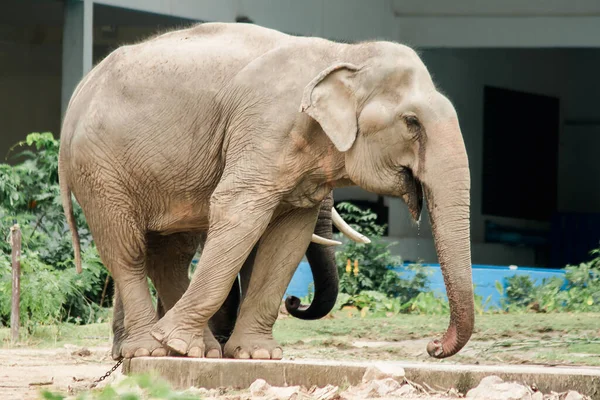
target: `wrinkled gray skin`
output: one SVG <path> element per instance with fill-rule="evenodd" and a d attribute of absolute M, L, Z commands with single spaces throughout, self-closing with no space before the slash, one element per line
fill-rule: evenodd
<path fill-rule="evenodd" d="M 356 185 L 377 194 L 403 198 L 415 219 L 420 215 L 423 194 L 427 201 L 437 253 L 443 272 L 451 311 L 449 327 L 442 338 L 428 343 L 429 354 L 440 359 L 457 353 L 470 339 L 474 322 L 469 219 L 470 176 L 467 156 L 455 109 L 436 89 L 424 64 L 412 49 L 392 42 L 337 43 L 317 38 L 295 37 L 254 25 L 216 23 L 168 33 L 134 45 L 119 48 L 92 69 L 77 87 L 64 117 L 59 162 L 59 173 L 66 215 L 74 233 L 70 192 L 81 204 L 102 260 L 113 276 L 122 301 L 126 336 L 120 349 L 123 357 L 166 355 L 167 349 L 193 357 L 204 357 L 214 338 L 208 327 L 209 320 L 222 306 L 247 258 L 254 252 L 255 263 L 233 332 L 223 349 L 226 356 L 240 358 L 280 358 L 283 352 L 271 335 L 285 289 L 310 242 L 321 202 L 334 187 Z M 164 249 L 196 247 L 205 233 L 207 238 L 195 274 L 180 300 L 163 294 L 166 282 L 176 278 L 178 268 L 158 268 L 180 262 L 167 256 Z M 153 280 L 167 311 L 159 321 L 153 308 L 145 276 Z"/>
<path fill-rule="evenodd" d="M 292 315 L 300 319 L 311 320 L 322 318 L 332 310 L 337 299 L 339 284 L 338 270 L 335 261 L 335 249 L 330 246 L 325 246 L 311 242 L 307 250 L 306 255 L 313 275 L 315 292 L 313 302 L 307 306 L 302 304 L 298 298 L 291 296 L 286 299 L 286 309 Z M 254 252 L 246 261 L 242 270 L 241 279 L 241 284 L 244 289 L 242 294 L 239 280 L 235 280 L 234 284 L 227 298 L 219 310 L 210 318 L 209 327 L 216 341 L 205 341 L 205 357 L 216 358 L 222 357 L 222 346 L 226 344 L 232 333 L 237 319 L 240 304 L 248 285 L 253 266 Z M 180 297 L 183 293 L 183 287 L 187 288 L 189 284 L 188 273 L 189 264 L 196 253 L 190 253 L 191 248 L 185 249 L 178 247 L 170 249 L 169 259 L 182 260 L 178 263 L 166 263 L 161 267 L 166 269 L 179 268 L 183 270 L 177 276 L 186 282 L 171 280 L 167 282 L 173 284 L 166 291 Z M 118 292 L 115 292 L 113 312 L 113 338 L 112 355 L 114 359 L 121 359 L 121 346 L 125 337 L 124 314 L 122 302 Z M 334 202 L 332 193 L 321 202 L 319 214 L 314 233 L 327 239 L 332 239 L 333 235 L 332 227 L 331 212 Z M 157 316 L 159 320 L 166 312 L 164 303 L 157 295 Z M 183 253 L 187 253 L 187 257 L 181 257 Z M 204 246 L 202 240 L 200 247 Z"/>

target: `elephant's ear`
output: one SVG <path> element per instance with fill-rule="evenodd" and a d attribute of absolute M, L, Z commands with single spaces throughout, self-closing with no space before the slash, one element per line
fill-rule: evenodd
<path fill-rule="evenodd" d="M 357 106 L 353 88 L 353 78 L 359 69 L 354 65 L 346 63 L 340 63 L 328 67 L 312 80 L 304 89 L 300 112 L 304 112 L 317 121 L 323 130 L 339 151 L 344 152 L 351 148 L 356 138 L 357 132 Z"/>

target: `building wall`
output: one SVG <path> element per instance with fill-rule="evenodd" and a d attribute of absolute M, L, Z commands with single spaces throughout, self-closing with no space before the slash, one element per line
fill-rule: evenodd
<path fill-rule="evenodd" d="M 4 162 L 6 153 L 17 142 L 23 140 L 30 132 L 51 131 L 57 138 L 60 134 L 61 114 L 62 55 L 63 25 L 63 8 L 61 2 L 31 2 L 18 0 L 20 2 L 9 2 L 6 7 L 7 13 L 0 12 L 0 162 Z M 133 42 L 170 27 L 191 23 L 183 19 L 100 6 L 94 6 L 94 41 L 93 62 L 97 63 L 120 44 Z M 115 34 L 104 30 L 112 25 L 120 25 Z"/>
<path fill-rule="evenodd" d="M 3 39 L 0 44 L 0 162 L 4 162 L 6 154 L 11 146 L 23 139 L 28 133 L 38 131 L 49 131 L 58 132 L 60 120 L 61 64 L 60 30 L 47 27 L 33 25 L 22 27 L 0 24 L 0 31 Z"/>
<path fill-rule="evenodd" d="M 94 0 L 99 3 L 188 18 L 210 21 L 234 21 L 236 17 L 242 15 L 250 18 L 258 24 L 291 33 L 320 36 L 340 40 L 361 40 L 379 38 L 398 40 L 420 47 L 574 47 L 578 46 L 595 47 L 600 46 L 600 3 L 596 0 L 577 0 L 577 8 L 562 0 L 505 0 L 498 2 L 471 0 L 431 0 L 426 2 L 419 0 L 289 0 Z"/>

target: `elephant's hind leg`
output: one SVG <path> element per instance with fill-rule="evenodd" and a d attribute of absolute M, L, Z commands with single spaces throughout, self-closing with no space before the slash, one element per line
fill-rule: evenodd
<path fill-rule="evenodd" d="M 100 257 L 114 279 L 118 295 L 117 302 L 122 301 L 122 308 L 118 303 L 115 317 L 115 321 L 117 329 L 114 342 L 120 349 L 120 354 L 112 354 L 116 358 L 124 357 L 128 358 L 146 356 L 166 356 L 166 349 L 153 339 L 149 333 L 150 328 L 157 322 L 157 315 L 152 303 L 147 281 L 146 267 L 145 262 L 146 250 L 144 233 L 132 216 L 124 210 L 116 210 L 112 208 L 110 213 L 98 204 L 94 204 L 89 207 L 97 211 L 87 216 L 89 227 L 97 246 Z M 112 215 L 110 222 L 105 220 L 105 215 Z M 119 326 L 121 322 L 120 312 L 122 312 L 122 326 Z"/>
<path fill-rule="evenodd" d="M 204 234 L 182 232 L 165 236 L 153 233 L 147 236 L 147 245 L 148 249 L 146 259 L 149 275 L 156 288 L 160 302 L 159 318 L 161 317 L 173 307 L 189 286 L 189 277 L 188 272 L 190 264 L 199 246 L 204 240 Z M 212 358 L 221 358 L 221 346 L 207 327 L 203 332 L 205 351 L 204 357 Z"/>

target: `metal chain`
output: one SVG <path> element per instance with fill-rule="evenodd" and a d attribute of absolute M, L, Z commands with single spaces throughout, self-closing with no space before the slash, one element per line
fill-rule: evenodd
<path fill-rule="evenodd" d="M 123 363 L 124 359 L 123 358 L 117 362 L 113 367 L 102 376 L 100 377 L 96 380 L 90 385 L 90 389 L 94 388 L 101 382 L 107 378 Z"/>

